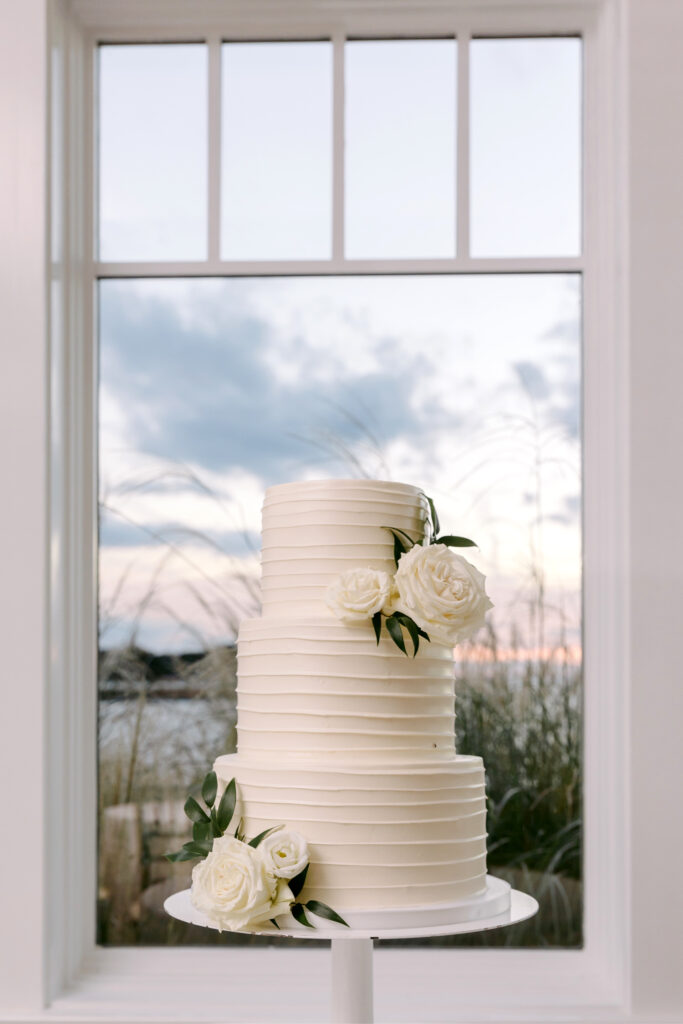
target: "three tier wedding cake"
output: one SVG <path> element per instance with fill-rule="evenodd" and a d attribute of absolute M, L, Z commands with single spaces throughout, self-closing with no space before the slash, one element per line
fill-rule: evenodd
<path fill-rule="evenodd" d="M 207 814 L 194 816 L 201 850 L 211 852 L 193 871 L 192 902 L 222 927 L 254 927 L 291 909 L 302 924 L 312 923 L 304 910 L 357 927 L 426 924 L 480 917 L 506 909 L 507 893 L 497 889 L 493 902 L 487 881 L 484 767 L 481 758 L 455 753 L 453 645 L 475 633 L 491 605 L 484 591 L 484 577 L 455 549 L 472 542 L 449 535 L 441 537 L 433 503 L 414 485 L 362 480 L 332 480 L 278 485 L 267 490 L 263 511 L 262 617 L 243 622 L 238 637 L 238 752 L 218 758 L 205 784 Z"/>

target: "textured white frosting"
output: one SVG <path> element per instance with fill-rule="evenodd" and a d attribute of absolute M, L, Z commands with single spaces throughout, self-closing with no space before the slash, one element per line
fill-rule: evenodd
<path fill-rule="evenodd" d="M 383 637 L 378 647 L 370 623 L 348 627 L 331 616 L 327 618 L 265 618 L 244 622 L 240 632 L 238 655 L 238 749 L 246 755 L 273 756 L 277 751 L 293 759 L 322 759 L 330 763 L 355 764 L 360 756 L 367 763 L 390 763 L 421 760 L 434 761 L 454 756 L 454 709 L 452 652 L 445 648 L 423 643 L 416 658 L 408 658 L 388 639 Z"/>
<path fill-rule="evenodd" d="M 279 822 L 307 836 L 311 856 L 305 896 L 322 900 L 338 910 L 421 906 L 465 898 L 484 891 L 486 870 L 484 770 L 481 757 L 454 756 L 442 765 L 406 764 L 401 767 L 337 767 L 319 763 L 296 767 L 285 757 L 254 761 L 238 753 L 219 758 L 214 766 L 223 787 L 233 776 L 237 779 L 240 801 L 237 813 L 244 818 L 245 833 L 250 837 Z"/>
<path fill-rule="evenodd" d="M 263 509 L 262 564 L 263 616 L 330 615 L 325 605 L 325 593 L 330 583 L 344 571 L 362 566 L 394 573 L 393 538 L 386 526 L 399 527 L 418 540 L 423 536 L 428 507 L 424 495 L 415 487 L 403 484 L 362 480 L 336 480 L 277 485 L 267 491 Z"/>
<path fill-rule="evenodd" d="M 263 617 L 243 622 L 238 639 L 238 754 L 220 757 L 214 766 L 223 787 L 233 777 L 237 780 L 246 834 L 253 835 L 275 824 L 284 824 L 306 835 L 312 852 L 305 896 L 324 901 L 339 910 L 421 906 L 468 898 L 485 889 L 486 851 L 484 769 L 480 758 L 455 755 L 453 661 L 449 648 L 423 642 L 416 658 L 407 657 L 385 636 L 378 646 L 370 623 L 350 626 L 338 621 L 324 604 L 327 587 L 342 571 L 363 566 L 394 572 L 393 541 L 385 526 L 400 527 L 419 540 L 423 534 L 428 504 L 419 489 L 408 485 L 364 480 L 308 482 L 276 486 L 267 492 L 263 510 Z"/>

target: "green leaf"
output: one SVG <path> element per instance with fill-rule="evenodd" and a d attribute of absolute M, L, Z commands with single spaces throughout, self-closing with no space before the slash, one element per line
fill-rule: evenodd
<path fill-rule="evenodd" d="M 311 899 L 306 903 L 305 907 L 318 916 L 334 921 L 343 925 L 349 927 L 348 923 L 337 913 L 331 908 L 325 904 L 315 899 Z"/>
<path fill-rule="evenodd" d="M 283 827 L 282 825 L 277 825 L 266 829 L 248 842 L 248 845 L 254 848 L 258 847 L 262 840 L 269 834 Z"/>
<path fill-rule="evenodd" d="M 192 796 L 188 796 L 184 806 L 185 813 L 190 820 L 194 822 L 209 822 L 210 818 L 204 811 L 196 800 Z"/>
<path fill-rule="evenodd" d="M 200 841 L 193 841 L 183 844 L 183 850 L 186 850 L 194 856 L 205 857 L 212 851 L 213 840 L 202 840 Z"/>
<path fill-rule="evenodd" d="M 270 918 L 270 923 L 274 925 L 279 931 L 280 929 L 280 927 L 275 918 L 271 919 Z"/>
<path fill-rule="evenodd" d="M 407 652 L 401 626 L 396 616 L 396 612 L 385 620 L 387 629 L 392 639 L 396 645 L 403 653 L 407 655 Z"/>
<path fill-rule="evenodd" d="M 193 831 L 192 829 L 193 840 L 198 841 L 208 840 L 208 839 L 212 838 L 212 824 L 210 821 L 204 822 L 200 822 L 202 821 L 193 823 Z"/>
<path fill-rule="evenodd" d="M 409 550 L 415 544 L 411 540 L 409 546 L 398 531 L 390 527 L 382 527 L 392 534 L 394 543 L 394 559 L 397 569 L 398 567 L 399 560 L 403 553 Z"/>
<path fill-rule="evenodd" d="M 429 496 L 425 495 L 429 506 L 431 519 L 433 530 L 433 537 L 436 537 L 440 529 L 440 524 L 433 500 Z M 432 544 L 434 541 L 432 538 Z"/>
<path fill-rule="evenodd" d="M 385 529 L 389 529 L 392 533 L 397 534 L 407 542 L 409 546 L 404 550 L 409 550 L 417 544 L 417 541 L 412 538 L 407 532 L 399 528 L 395 527 L 385 527 Z"/>
<path fill-rule="evenodd" d="M 408 615 L 402 612 L 394 612 L 395 616 L 401 621 L 406 620 L 412 623 L 416 631 L 418 636 L 430 642 L 430 638 L 427 632 L 423 629 Z"/>
<path fill-rule="evenodd" d="M 380 641 L 381 625 L 381 612 L 377 611 L 372 618 L 372 622 L 376 638 L 378 646 Z"/>
<path fill-rule="evenodd" d="M 307 864 L 300 873 L 289 881 L 289 887 L 295 899 L 298 897 L 305 883 L 309 865 Z"/>
<path fill-rule="evenodd" d="M 214 804 L 217 792 L 217 777 L 215 772 L 211 771 L 206 776 L 202 785 L 202 797 L 208 807 L 212 808 Z"/>
<path fill-rule="evenodd" d="M 413 657 L 415 657 L 419 648 L 419 628 L 412 618 L 403 613 L 397 612 L 393 613 L 401 625 L 405 627 L 408 631 L 412 641 L 414 649 L 413 653 Z"/>
<path fill-rule="evenodd" d="M 446 535 L 435 538 L 433 542 L 455 547 L 476 547 L 477 543 L 467 538 L 450 535 Z"/>
<path fill-rule="evenodd" d="M 181 862 L 206 857 L 211 851 L 212 845 L 212 841 L 192 841 L 184 844 L 180 851 L 166 855 L 166 859 L 172 862 Z"/>
<path fill-rule="evenodd" d="M 234 777 L 226 787 L 219 804 L 216 814 L 216 822 L 223 835 L 230 824 L 234 813 L 236 802 L 236 785 Z"/>
<path fill-rule="evenodd" d="M 181 862 L 195 859 L 195 855 L 183 849 L 182 850 L 171 853 L 165 855 L 165 859 L 171 862 Z"/>
<path fill-rule="evenodd" d="M 223 833 L 218 824 L 216 816 L 216 809 L 214 806 L 211 811 L 211 828 L 213 837 L 217 838 L 220 837 Z"/>
<path fill-rule="evenodd" d="M 299 902 L 292 905 L 291 910 L 292 916 L 301 924 L 311 928 L 315 927 L 308 919 L 305 913 L 304 908 Z"/>

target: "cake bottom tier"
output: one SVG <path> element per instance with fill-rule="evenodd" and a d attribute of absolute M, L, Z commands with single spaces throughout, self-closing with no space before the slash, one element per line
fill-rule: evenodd
<path fill-rule="evenodd" d="M 221 791 L 234 777 L 238 793 L 237 821 L 241 815 L 248 838 L 281 823 L 305 836 L 311 849 L 305 896 L 325 902 L 337 910 L 401 908 L 448 903 L 480 894 L 486 889 L 486 812 L 483 763 L 480 757 L 455 755 L 452 760 L 429 766 L 419 764 L 396 767 L 342 767 L 286 762 L 263 764 L 236 753 L 218 758 L 214 766 Z"/>

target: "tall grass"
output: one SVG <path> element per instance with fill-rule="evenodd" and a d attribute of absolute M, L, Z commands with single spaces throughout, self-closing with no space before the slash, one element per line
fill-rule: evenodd
<path fill-rule="evenodd" d="M 511 680 L 507 666 L 496 663 L 486 666 L 463 663 L 457 689 L 455 726 L 459 752 L 482 755 L 487 773 L 489 863 L 562 874 L 579 879 L 581 870 L 581 671 L 576 665 L 550 664 L 542 674 L 532 661 L 525 662 L 521 680 Z"/>

